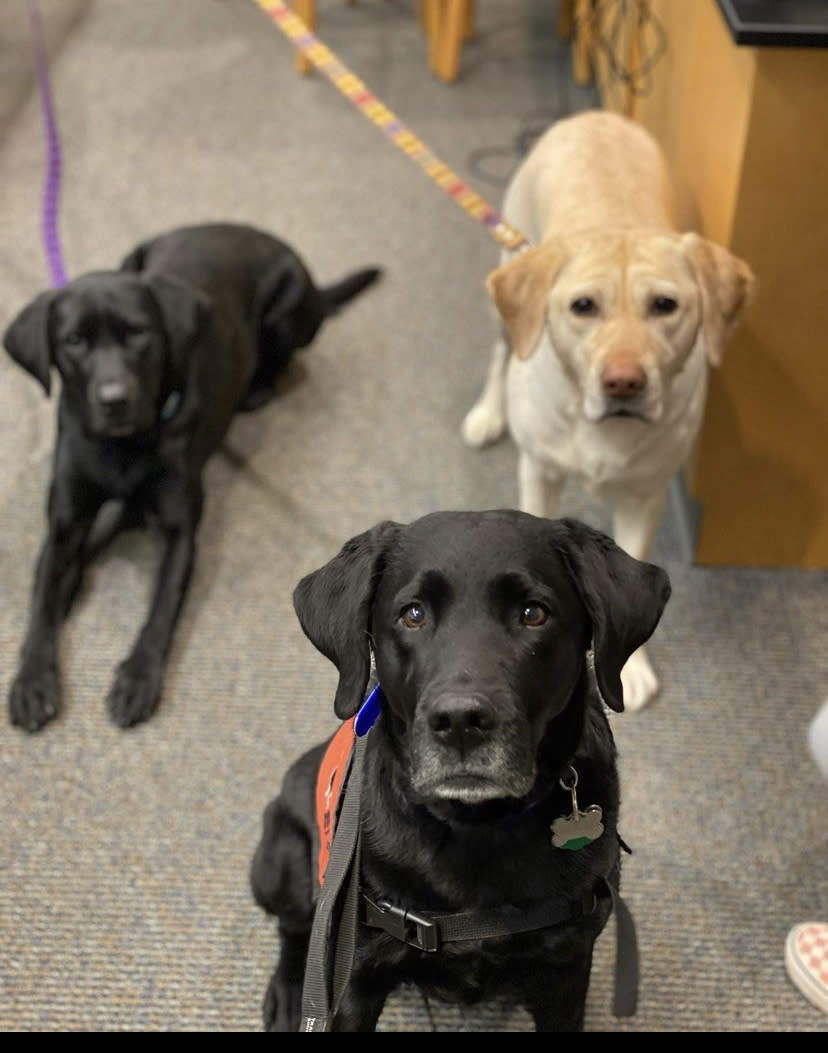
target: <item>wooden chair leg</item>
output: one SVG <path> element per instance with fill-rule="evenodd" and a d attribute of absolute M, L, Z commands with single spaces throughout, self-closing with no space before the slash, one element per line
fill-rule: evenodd
<path fill-rule="evenodd" d="M 593 78 L 592 56 L 594 43 L 593 8 L 592 0 L 576 0 L 574 18 L 573 63 L 573 76 L 577 84 L 587 85 L 591 83 Z"/>
<path fill-rule="evenodd" d="M 451 82 L 456 80 L 459 72 L 461 51 L 463 39 L 468 33 L 473 14 L 470 0 L 432 0 L 432 9 L 430 15 L 432 29 L 430 38 L 429 63 L 432 72 L 444 81 Z"/>
<path fill-rule="evenodd" d="M 573 32 L 574 6 L 576 0 L 559 0 L 556 29 L 559 39 L 566 40 L 571 39 Z"/>
<path fill-rule="evenodd" d="M 315 32 L 316 26 L 316 4 L 315 0 L 293 0 L 293 6 L 297 15 L 307 26 L 310 31 Z M 305 54 L 298 50 L 295 61 L 296 69 L 302 74 L 306 74 L 312 69 L 312 64 Z"/>
<path fill-rule="evenodd" d="M 439 19 L 439 0 L 419 0 L 418 7 L 418 16 L 421 28 L 429 44 L 435 37 Z"/>

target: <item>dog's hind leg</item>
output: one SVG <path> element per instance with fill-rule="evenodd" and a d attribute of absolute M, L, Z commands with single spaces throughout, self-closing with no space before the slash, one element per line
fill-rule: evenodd
<path fill-rule="evenodd" d="M 496 342 L 492 350 L 484 387 L 477 401 L 464 418 L 461 429 L 462 438 L 469 447 L 480 447 L 493 442 L 502 437 L 506 429 L 506 372 L 511 351 L 506 338 L 502 335 Z"/>
<path fill-rule="evenodd" d="M 285 801 L 285 786 L 283 793 L 272 800 L 264 811 L 261 836 L 250 867 L 250 886 L 255 900 L 262 909 L 280 918 L 280 922 L 289 932 L 310 931 L 313 913 L 312 867 L 310 838 L 302 822 L 298 821 Z M 286 790 L 290 793 L 290 782 Z"/>
<path fill-rule="evenodd" d="M 313 753 L 288 772 L 281 795 L 273 799 L 264 810 L 261 836 L 251 864 L 249 878 L 254 899 L 265 911 L 278 917 L 280 942 L 279 961 L 270 979 L 263 1003 L 263 1019 L 265 1031 L 298 1032 L 301 1023 L 302 997 L 306 957 L 313 918 L 312 848 L 306 822 L 297 812 L 305 805 L 303 787 L 310 784 L 306 776 L 312 770 L 311 759 L 318 763 L 318 757 Z"/>
<path fill-rule="evenodd" d="M 382 274 L 381 268 L 371 267 L 352 272 L 339 281 L 321 288 L 316 286 L 309 272 L 295 255 L 287 253 L 261 277 L 257 288 L 253 322 L 257 333 L 257 362 L 254 374 L 238 406 L 239 412 L 249 412 L 260 407 L 273 397 L 276 378 L 287 368 L 295 352 L 308 346 L 313 340 L 325 320 L 337 314 L 341 308 L 379 280 Z"/>
<path fill-rule="evenodd" d="M 278 963 L 268 984 L 262 1007 L 264 1030 L 268 1032 L 299 1032 L 302 1016 L 302 1000 L 305 966 L 310 935 L 310 930 L 292 933 L 280 924 L 279 929 L 280 946 Z"/>

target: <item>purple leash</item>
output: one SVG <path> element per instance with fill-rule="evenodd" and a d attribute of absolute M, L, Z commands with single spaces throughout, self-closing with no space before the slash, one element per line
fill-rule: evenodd
<path fill-rule="evenodd" d="M 41 97 L 41 104 L 46 137 L 48 165 L 42 200 L 42 233 L 53 287 L 62 287 L 68 281 L 64 267 L 59 237 L 57 218 L 61 171 L 61 149 L 55 117 L 44 44 L 42 21 L 36 0 L 29 0 L 29 14 L 38 83 Z"/>

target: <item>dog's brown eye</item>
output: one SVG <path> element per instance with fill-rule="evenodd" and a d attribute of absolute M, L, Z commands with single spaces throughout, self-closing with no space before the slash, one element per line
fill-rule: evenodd
<path fill-rule="evenodd" d="M 570 308 L 573 314 L 580 316 L 590 316 L 597 313 L 597 303 L 590 297 L 579 297 L 572 301 Z"/>
<path fill-rule="evenodd" d="M 523 609 L 521 615 L 521 623 L 526 626 L 533 627 L 537 627 L 545 623 L 548 617 L 548 612 L 544 607 L 536 603 L 528 603 Z"/>
<path fill-rule="evenodd" d="M 656 296 L 652 303 L 652 312 L 659 315 L 668 315 L 674 313 L 678 306 L 677 302 L 674 298 L 666 296 Z"/>
<path fill-rule="evenodd" d="M 78 348 L 83 345 L 84 341 L 83 337 L 78 332 L 70 332 L 63 337 L 63 344 L 71 348 Z"/>
<path fill-rule="evenodd" d="M 426 617 L 424 608 L 418 604 L 414 603 L 405 608 L 401 615 L 401 621 L 406 628 L 413 629 L 419 628 L 424 624 Z"/>

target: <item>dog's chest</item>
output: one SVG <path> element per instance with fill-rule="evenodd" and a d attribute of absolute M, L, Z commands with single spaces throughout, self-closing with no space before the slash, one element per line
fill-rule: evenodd
<path fill-rule="evenodd" d="M 387 825 L 369 813 L 365 818 L 363 857 L 363 879 L 367 888 L 379 900 L 391 895 L 412 910 L 440 909 L 449 912 L 461 910 L 472 913 L 509 903 L 535 903 L 577 899 L 592 888 L 597 873 L 608 873 L 618 852 L 615 836 L 616 808 L 606 797 L 602 798 L 607 823 L 598 840 L 576 853 L 554 846 L 551 822 L 571 812 L 571 797 L 561 791 L 550 809 L 537 809 L 515 818 L 473 828 L 434 830 L 430 824 L 403 827 L 405 834 L 388 844 Z M 405 872 L 405 883 L 400 883 L 400 871 Z"/>
<path fill-rule="evenodd" d="M 156 484 L 162 473 L 156 446 L 147 447 L 115 442 L 102 442 L 96 445 L 93 456 L 84 461 L 87 473 L 91 480 L 113 498 L 129 498 L 141 490 Z"/>

